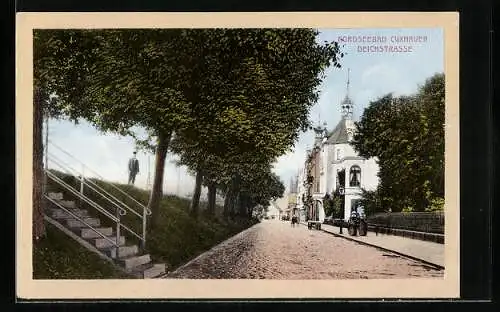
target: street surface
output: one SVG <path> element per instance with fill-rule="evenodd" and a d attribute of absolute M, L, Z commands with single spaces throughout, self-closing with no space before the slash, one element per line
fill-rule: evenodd
<path fill-rule="evenodd" d="M 305 225 L 297 225 L 293 228 L 289 222 L 274 220 L 263 220 L 262 222 L 215 247 L 197 258 L 167 275 L 166 278 L 213 279 L 356 279 L 379 278 L 443 278 L 443 272 L 406 258 L 368 246 L 362 245 L 355 242 L 320 231 L 307 229 Z"/>

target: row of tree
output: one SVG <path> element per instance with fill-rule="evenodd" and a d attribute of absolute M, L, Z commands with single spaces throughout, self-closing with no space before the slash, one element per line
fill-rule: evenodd
<path fill-rule="evenodd" d="M 369 104 L 357 125 L 358 131 L 355 135 L 352 144 L 357 152 L 364 157 L 377 157 L 379 166 L 379 185 L 375 191 L 364 191 L 362 203 L 367 213 L 387 211 L 422 211 L 439 210 L 443 208 L 444 200 L 444 163 L 445 79 L 444 74 L 436 74 L 426 80 L 414 96 L 396 97 L 389 95 L 385 96 Z"/>
<path fill-rule="evenodd" d="M 85 119 L 101 131 L 134 136 L 139 144 L 155 152 L 155 172 L 151 195 L 148 205 L 152 212 L 152 229 L 156 226 L 155 222 L 162 193 L 165 159 L 169 150 L 179 156 L 179 164 L 187 166 L 197 179 L 190 210 L 195 217 L 199 212 L 199 200 L 202 184 L 208 188 L 209 212 L 214 213 L 216 192 L 225 195 L 224 216 L 238 215 L 252 216 L 252 207 L 258 205 L 267 206 L 271 199 L 281 197 L 284 191 L 284 185 L 272 171 L 272 165 L 278 157 L 291 149 L 300 132 L 309 128 L 308 111 L 318 98 L 318 87 L 328 66 L 340 67 L 338 60 L 341 56 L 337 43 L 317 42 L 318 31 L 307 29 L 125 29 L 121 30 L 38 30 L 34 32 L 34 127 L 41 130 L 43 112 L 75 121 Z M 43 221 L 36 223 L 40 218 L 40 189 L 42 164 L 41 131 L 35 130 L 34 135 L 35 150 L 34 155 L 34 236 L 43 235 Z M 147 130 L 148 138 L 139 138 L 133 130 L 137 127 Z M 56 100 L 51 100 L 51 95 L 56 95 Z"/>

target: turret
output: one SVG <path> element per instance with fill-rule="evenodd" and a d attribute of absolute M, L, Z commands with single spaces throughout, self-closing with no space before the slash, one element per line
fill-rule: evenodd
<path fill-rule="evenodd" d="M 341 103 L 341 108 L 342 118 L 347 120 L 351 120 L 353 116 L 353 103 L 349 96 L 349 92 L 350 78 L 349 80 L 350 69 L 348 69 L 348 73 L 346 91 L 346 95 L 345 97 Z"/>

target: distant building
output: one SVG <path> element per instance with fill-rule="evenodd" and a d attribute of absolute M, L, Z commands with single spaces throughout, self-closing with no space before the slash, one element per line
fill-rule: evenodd
<path fill-rule="evenodd" d="M 291 218 L 294 214 L 297 215 L 299 214 L 298 201 L 297 196 L 298 198 L 298 177 L 292 177 L 290 181 L 290 183 L 288 195 L 288 203 L 284 213 L 288 218 Z"/>
<path fill-rule="evenodd" d="M 335 193 L 342 198 L 344 208 L 341 217 L 347 221 L 352 210 L 358 209 L 361 196 L 361 189 L 374 190 L 378 184 L 378 164 L 375 158 L 366 159 L 358 155 L 349 143 L 352 139 L 356 129 L 353 119 L 353 103 L 349 96 L 349 78 L 348 76 L 346 96 L 341 103 L 342 118 L 332 131 L 328 132 L 326 127 L 317 126 L 314 130 L 315 134 L 314 146 L 307 154 L 303 173 L 300 180 L 304 186 L 299 192 L 304 201 L 310 204 L 300 206 L 308 219 L 323 221 L 325 217 L 325 212 L 323 206 L 323 201 L 326 194 L 331 195 Z"/>
<path fill-rule="evenodd" d="M 281 214 L 280 211 L 280 210 L 274 202 L 270 204 L 267 211 L 265 215 L 270 219 L 274 219 L 278 220 L 279 219 Z"/>
<path fill-rule="evenodd" d="M 297 178 L 297 186 L 296 207 L 301 221 L 306 219 L 306 211 L 304 203 L 305 199 L 306 199 L 307 191 L 305 183 L 305 178 L 307 173 L 305 168 L 301 168 L 299 171 Z"/>

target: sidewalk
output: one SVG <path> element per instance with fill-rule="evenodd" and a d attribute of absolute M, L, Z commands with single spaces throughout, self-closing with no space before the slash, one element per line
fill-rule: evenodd
<path fill-rule="evenodd" d="M 368 231 L 367 236 L 350 236 L 347 232 L 347 228 L 343 228 L 343 234 L 340 234 L 340 227 L 324 224 L 323 224 L 321 226 L 321 230 L 332 234 L 336 236 L 341 237 L 364 244 L 394 252 L 408 257 L 418 259 L 440 267 L 444 269 L 444 244 L 437 243 L 398 236 L 381 234 L 377 235 L 373 232 Z M 306 223 L 300 222 L 303 224 L 307 225 Z"/>

